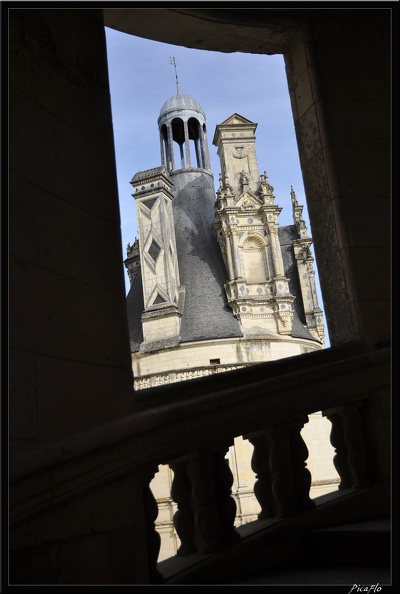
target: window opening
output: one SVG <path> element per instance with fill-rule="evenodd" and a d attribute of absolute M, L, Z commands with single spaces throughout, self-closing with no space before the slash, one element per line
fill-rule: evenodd
<path fill-rule="evenodd" d="M 132 243 L 137 228 L 135 206 L 129 181 L 135 173 L 161 164 L 160 145 L 166 162 L 174 160 L 174 169 L 178 169 L 187 162 L 184 148 L 178 144 L 185 140 L 182 119 L 174 125 L 174 156 L 168 154 L 166 126 L 162 128 L 161 140 L 156 122 L 163 103 L 177 92 L 174 73 L 168 58 L 174 54 L 179 65 L 180 93 L 194 97 L 205 111 L 207 123 L 202 125 L 204 136 L 208 144 L 215 189 L 217 191 L 220 171 L 220 161 L 212 142 L 215 127 L 235 112 L 258 124 L 256 132 L 256 148 L 260 175 L 266 170 L 276 198 L 275 202 L 283 208 L 278 218 L 280 226 L 293 224 L 290 187 L 293 186 L 300 204 L 304 205 L 303 214 L 311 238 L 312 231 L 308 215 L 283 56 L 278 54 L 270 56 L 240 53 L 230 54 L 173 46 L 137 37 L 106 28 L 106 35 L 113 119 L 121 221 L 122 250 L 125 255 L 127 243 Z M 193 118 L 188 124 L 191 166 L 204 167 L 204 155 L 198 141 L 198 122 Z M 318 278 L 317 262 L 314 260 L 317 295 L 320 307 L 324 309 Z M 132 71 L 132 56 L 141 55 L 143 59 L 134 61 L 135 77 L 126 76 Z M 232 78 L 236 80 L 238 70 L 241 74 L 239 85 L 232 91 Z M 325 347 L 330 347 L 328 329 L 325 324 Z M 129 275 L 125 274 L 125 287 L 128 294 L 130 286 Z M 236 137 L 235 148 L 243 146 Z M 139 87 L 137 80 L 144 82 Z"/>
<path fill-rule="evenodd" d="M 120 203 L 122 247 L 125 254 L 127 244 L 132 242 L 136 231 L 136 214 L 129 181 L 136 172 L 166 164 L 173 170 L 189 165 L 184 143 L 188 140 L 191 166 L 205 168 L 205 159 L 198 122 L 192 117 L 187 123 L 187 138 L 182 118 L 176 118 L 170 131 L 163 125 L 159 136 L 157 117 L 164 102 L 176 94 L 175 81 L 168 62 L 172 47 L 180 66 L 180 92 L 195 98 L 205 110 L 208 128 L 212 130 L 235 113 L 258 124 L 256 147 L 260 176 L 266 169 L 278 204 L 282 209 L 279 219 L 279 226 L 293 225 L 290 189 L 293 185 L 298 201 L 304 206 L 303 215 L 311 238 L 312 234 L 304 191 L 284 63 L 283 55 L 228 54 L 173 46 L 125 34 L 106 28 L 106 34 L 117 168 L 117 179 Z M 209 147 L 211 165 L 216 191 L 220 172 L 219 158 L 203 123 L 203 136 Z M 161 550 L 160 561 L 175 554 L 180 543 L 175 534 Z M 253 270 L 256 279 L 259 255 L 254 245 L 252 250 L 243 250 L 244 255 L 254 260 Z M 314 258 L 314 267 L 319 305 L 323 310 L 323 301 L 319 286 L 317 264 Z M 244 150 L 240 138 L 235 138 L 235 147 L 238 157 Z M 248 452 L 243 454 L 250 459 L 252 452 L 250 444 L 241 440 Z M 220 358 L 209 359 L 210 366 L 220 365 Z M 163 482 L 160 471 L 151 484 Z M 329 346 L 328 330 L 325 324 L 325 347 Z M 238 80 L 238 71 L 241 78 L 232 93 L 232 80 Z M 256 518 L 241 516 L 240 524 Z M 169 149 L 168 134 L 173 136 L 172 150 Z M 126 293 L 131 286 L 125 273 Z M 172 479 L 171 470 L 166 466 L 170 484 Z M 238 457 L 234 447 L 228 455 Z M 158 246 L 152 245 L 151 249 L 154 257 Z M 172 518 L 173 504 L 169 498 L 170 511 Z M 132 60 L 137 55 L 143 56 L 142 60 Z M 154 303 L 160 303 L 162 298 L 158 295 Z M 134 76 L 128 76 L 132 71 L 134 63 Z M 312 429 L 309 422 L 305 430 Z M 314 413 L 315 421 L 320 413 Z"/>

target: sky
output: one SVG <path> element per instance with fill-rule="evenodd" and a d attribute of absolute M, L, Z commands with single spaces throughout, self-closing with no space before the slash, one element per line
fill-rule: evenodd
<path fill-rule="evenodd" d="M 217 149 L 212 143 L 216 126 L 236 113 L 258 124 L 256 132 L 256 148 L 259 173 L 267 172 L 270 184 L 274 187 L 275 201 L 282 209 L 279 219 L 280 225 L 293 224 L 290 190 L 293 185 L 299 204 L 304 206 L 302 214 L 312 238 L 312 233 L 306 203 L 283 57 L 239 53 L 224 53 L 193 49 L 161 43 L 137 37 L 106 28 L 108 64 L 121 221 L 122 249 L 125 259 L 127 243 L 132 244 L 138 234 L 133 189 L 129 182 L 137 172 L 161 165 L 159 134 L 157 120 L 164 102 L 177 93 L 175 68 L 169 61 L 174 56 L 181 94 L 188 95 L 197 100 L 205 113 L 215 191 L 219 185 L 220 164 Z M 129 289 L 129 280 L 124 267 L 127 293 Z M 319 306 L 324 308 L 318 284 Z"/>

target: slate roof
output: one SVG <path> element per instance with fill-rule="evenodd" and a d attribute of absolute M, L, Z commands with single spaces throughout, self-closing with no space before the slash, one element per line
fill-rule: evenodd
<path fill-rule="evenodd" d="M 214 190 L 212 176 L 196 173 L 191 177 L 189 173 L 172 176 L 175 187 L 173 202 L 173 208 L 179 269 L 181 284 L 185 286 L 185 302 L 181 325 L 181 342 L 242 336 L 240 326 L 227 303 L 224 285 L 226 278 L 225 267 L 215 232 L 211 229 L 214 222 Z"/>
<path fill-rule="evenodd" d="M 243 336 L 239 325 L 227 303 L 224 285 L 226 278 L 226 271 L 216 236 L 211 227 L 215 221 L 210 203 L 207 175 L 203 178 L 187 183 L 175 193 L 173 204 L 180 279 L 186 290 L 184 308 L 181 323 L 181 342 Z M 306 321 L 292 242 L 299 236 L 295 225 L 279 227 L 279 239 L 282 252 L 285 274 L 289 281 L 290 292 L 295 296 L 292 337 L 317 341 L 305 327 Z M 141 272 L 139 271 L 127 296 L 128 321 L 132 351 L 138 351 L 143 338 L 141 320 L 141 315 L 144 309 Z"/>
<path fill-rule="evenodd" d="M 173 209 L 180 282 L 185 288 L 185 297 L 180 334 L 182 342 L 243 336 L 240 326 L 227 303 L 224 285 L 226 278 L 225 267 L 215 233 L 212 229 L 214 219 L 214 189 L 212 176 L 205 174 L 199 175 L 198 170 L 193 174 L 181 173 L 174 177 L 174 188 Z M 138 351 L 143 340 L 141 317 L 144 307 L 141 273 L 139 271 L 127 295 L 127 308 L 129 329 L 132 352 Z"/>

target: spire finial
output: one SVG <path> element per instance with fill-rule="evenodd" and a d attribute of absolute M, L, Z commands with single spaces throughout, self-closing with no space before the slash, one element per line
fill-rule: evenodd
<path fill-rule="evenodd" d="M 293 206 L 298 206 L 298 204 L 295 192 L 292 185 L 291 184 L 291 189 L 290 194 L 291 192 L 291 199 Z"/>
<path fill-rule="evenodd" d="M 174 66 L 176 78 L 177 94 L 178 95 L 180 95 L 180 89 L 177 72 L 175 56 L 169 58 L 170 60 L 170 64 Z"/>

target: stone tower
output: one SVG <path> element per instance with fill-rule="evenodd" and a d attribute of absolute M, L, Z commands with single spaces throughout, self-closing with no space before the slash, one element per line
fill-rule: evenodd
<path fill-rule="evenodd" d="M 278 234 L 279 225 L 278 218 L 282 209 L 274 203 L 273 187 L 269 185 L 267 175 L 259 176 L 255 147 L 255 132 L 257 125 L 237 114 L 235 114 L 218 126 L 214 138 L 221 164 L 220 188 L 217 193 L 216 216 L 218 222 L 215 226 L 229 275 L 226 289 L 228 301 L 246 336 L 265 336 L 271 333 L 291 335 L 293 327 L 293 303 L 295 299 L 289 289 L 289 281 L 285 274 Z"/>
<path fill-rule="evenodd" d="M 216 127 L 213 143 L 217 146 L 221 165 L 220 184 L 216 194 L 210 161 L 205 113 L 197 101 L 190 96 L 181 94 L 177 84 L 177 93 L 165 102 L 158 118 L 160 141 L 161 165 L 135 174 L 131 180 L 136 204 L 139 238 L 131 248 L 125 263 L 132 283 L 127 299 L 135 387 L 139 389 L 211 374 L 322 348 L 324 340 L 322 314 L 316 296 L 311 243 L 294 191 L 292 197 L 294 225 L 279 227 L 279 215 L 282 209 L 278 206 L 266 173 L 259 175 L 255 143 L 256 124 L 236 113 Z"/>
<path fill-rule="evenodd" d="M 172 183 L 164 166 L 135 174 L 131 182 L 136 189 L 135 197 L 139 235 L 138 249 L 142 271 L 142 284 L 144 304 L 144 310 L 141 316 L 141 320 L 143 332 L 143 343 L 142 350 L 148 351 L 177 345 L 179 341 L 181 310 L 180 298 L 182 294 L 180 284 L 172 210 L 172 196 L 171 191 Z"/>
<path fill-rule="evenodd" d="M 302 298 L 304 310 L 294 307 L 295 295 L 291 292 L 289 275 L 285 273 L 283 249 L 283 238 L 286 228 L 281 228 L 281 238 L 278 219 L 282 208 L 275 204 L 274 188 L 270 185 L 266 172 L 259 176 L 255 145 L 255 131 L 258 125 L 235 113 L 216 128 L 213 142 L 217 146 L 221 165 L 220 186 L 218 190 L 215 215 L 218 222 L 214 225 L 229 277 L 225 285 L 228 302 L 241 326 L 244 336 L 266 336 L 270 333 L 293 335 L 296 309 L 301 320 L 305 315 L 307 328 L 316 339 L 323 342 L 324 336 L 322 312 L 317 303 L 311 253 L 309 248 L 313 240 L 307 236 L 307 229 L 302 218 L 302 208 L 298 204 L 292 187 L 293 215 L 299 238 L 293 240 L 295 262 L 300 285 L 298 293 L 298 303 Z"/>

